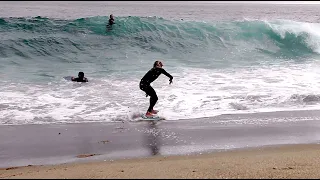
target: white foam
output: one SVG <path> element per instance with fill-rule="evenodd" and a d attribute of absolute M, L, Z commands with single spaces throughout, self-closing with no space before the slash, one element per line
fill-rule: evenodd
<path fill-rule="evenodd" d="M 168 78 L 162 75 L 152 85 L 158 94 L 159 100 L 154 108 L 160 111 L 159 115 L 171 120 L 208 117 L 226 113 L 237 113 L 260 112 L 294 109 L 319 109 L 318 101 L 310 103 L 293 99 L 292 95 L 319 95 L 320 89 L 320 75 L 318 71 L 320 66 L 318 60 L 311 63 L 299 64 L 284 64 L 262 67 L 255 67 L 239 69 L 205 69 L 181 67 L 170 71 L 174 77 L 173 85 L 169 85 Z M 148 109 L 149 100 L 139 88 L 139 78 L 133 76 L 126 78 L 114 77 L 95 79 L 86 84 L 79 84 L 63 80 L 46 84 L 20 84 L 5 82 L 0 88 L 0 124 L 6 124 L 84 122 L 100 121 L 104 122 L 117 121 L 128 121 L 132 120 L 132 114 L 143 113 Z"/>
<path fill-rule="evenodd" d="M 271 22 L 267 21 L 263 21 L 284 39 L 286 35 L 286 33 L 291 33 L 297 36 L 304 34 L 308 35 L 306 43 L 311 48 L 316 52 L 320 54 L 320 24 L 314 23 L 300 22 L 288 20 L 279 20 Z"/>

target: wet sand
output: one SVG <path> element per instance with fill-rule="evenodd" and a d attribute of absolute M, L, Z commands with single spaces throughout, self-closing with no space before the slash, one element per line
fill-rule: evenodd
<path fill-rule="evenodd" d="M 310 145 L 290 145 L 271 147 L 235 150 L 198 155 L 186 156 L 187 155 L 166 157 L 160 156 L 154 157 L 111 161 L 105 162 L 72 163 L 59 165 L 35 166 L 0 169 L 0 178 L 320 178 L 320 145 L 308 144 Z"/>
<path fill-rule="evenodd" d="M 155 124 L 147 122 L 131 122 L 99 123 L 36 125 L 28 125 L 0 126 L 0 169 L 0 178 L 28 178 L 145 178 L 149 177 L 158 178 L 222 178 L 226 177 L 271 178 L 280 177 L 290 178 L 294 177 L 299 178 L 319 178 L 319 173 L 314 172 L 318 167 L 319 158 L 318 143 L 320 136 L 320 111 L 306 111 L 292 112 L 283 112 L 229 115 L 199 119 L 172 121 L 162 121 Z M 272 146 L 271 150 L 265 146 Z"/>

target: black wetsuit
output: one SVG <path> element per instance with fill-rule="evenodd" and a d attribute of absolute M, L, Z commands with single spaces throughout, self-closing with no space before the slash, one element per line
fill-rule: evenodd
<path fill-rule="evenodd" d="M 106 31 L 108 31 L 112 30 L 112 25 L 115 24 L 114 19 L 112 18 L 110 18 L 107 25 L 106 26 Z"/>
<path fill-rule="evenodd" d="M 153 69 L 149 70 L 141 80 L 139 85 L 141 90 L 145 92 L 146 92 L 146 94 L 150 96 L 150 105 L 148 109 L 149 112 L 151 112 L 158 99 L 157 95 L 155 91 L 151 86 L 150 84 L 159 77 L 159 75 L 163 74 L 170 78 L 170 82 L 173 78 L 173 77 L 163 69 L 161 68 L 151 68 Z"/>
<path fill-rule="evenodd" d="M 88 82 L 88 79 L 86 78 L 82 78 L 76 77 L 78 78 L 73 78 L 72 81 L 81 82 Z"/>
<path fill-rule="evenodd" d="M 112 18 L 109 19 L 109 24 L 107 25 L 112 26 L 114 23 L 115 25 L 114 20 L 113 18 Z"/>

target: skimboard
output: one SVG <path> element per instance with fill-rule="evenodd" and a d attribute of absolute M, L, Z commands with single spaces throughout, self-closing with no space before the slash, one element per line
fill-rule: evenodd
<path fill-rule="evenodd" d="M 146 113 L 138 113 L 133 115 L 132 114 L 132 119 L 136 121 L 155 121 L 166 120 L 166 118 L 162 116 L 160 116 L 156 114 L 155 113 L 152 117 L 148 117 L 144 114 Z M 156 111 L 157 114 L 160 111 Z"/>
<path fill-rule="evenodd" d="M 152 120 L 150 121 L 157 120 L 163 120 L 166 118 L 161 117 L 158 115 L 156 114 L 160 111 L 157 110 L 153 110 L 155 111 L 155 113 L 152 117 L 148 117 L 144 114 L 141 115 L 141 117 L 145 120 Z"/>
<path fill-rule="evenodd" d="M 148 117 L 144 114 L 141 114 L 140 117 L 142 117 L 137 120 L 140 121 L 157 121 L 166 120 L 165 117 L 164 117 L 157 115 L 153 115 L 152 117 Z"/>
<path fill-rule="evenodd" d="M 144 114 L 142 114 L 141 117 L 143 120 L 155 121 L 159 120 L 163 120 L 165 118 L 161 118 L 161 117 L 157 115 L 151 116 L 153 117 L 148 117 Z"/>

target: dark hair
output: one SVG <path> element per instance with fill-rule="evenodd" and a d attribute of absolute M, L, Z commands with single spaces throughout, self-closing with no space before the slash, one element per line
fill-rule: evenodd
<path fill-rule="evenodd" d="M 80 77 L 84 77 L 84 73 L 83 72 L 79 72 L 78 75 Z"/>
<path fill-rule="evenodd" d="M 155 61 L 153 65 L 154 68 L 158 65 L 158 61 Z"/>

